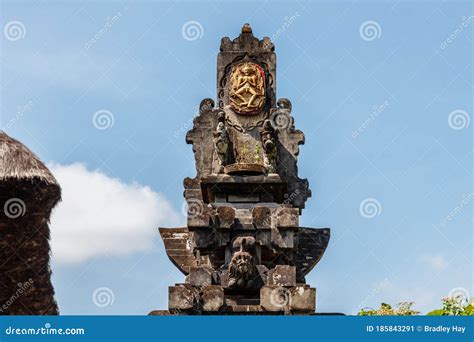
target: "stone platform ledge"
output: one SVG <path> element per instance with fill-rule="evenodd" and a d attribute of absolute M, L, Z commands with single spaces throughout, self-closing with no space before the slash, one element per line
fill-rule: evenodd
<path fill-rule="evenodd" d="M 277 312 L 261 311 L 248 312 L 250 311 L 222 311 L 217 313 L 215 312 L 204 312 L 200 313 L 192 312 L 184 312 L 186 311 L 172 313 L 168 310 L 153 310 L 147 315 L 152 316 L 176 316 L 185 315 L 202 316 L 206 315 L 211 316 L 219 315 L 236 316 L 281 316 L 285 315 L 290 316 L 296 316 L 300 315 L 311 316 L 345 316 L 345 313 L 333 312 L 313 312 L 309 313 L 303 312 L 285 312 L 281 311 Z"/>
<path fill-rule="evenodd" d="M 297 284 L 293 286 L 270 285 L 266 285 L 261 288 L 259 298 L 255 300 L 257 303 L 241 303 L 231 298 L 227 298 L 224 292 L 224 287 L 217 285 L 212 285 L 194 286 L 190 284 L 178 284 L 169 287 L 169 312 L 172 314 L 182 314 L 186 315 L 199 314 L 296 314 L 314 314 L 316 306 L 316 289 L 304 284 Z"/>

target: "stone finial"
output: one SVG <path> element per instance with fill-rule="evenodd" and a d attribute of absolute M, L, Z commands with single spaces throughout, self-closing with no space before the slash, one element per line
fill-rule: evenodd
<path fill-rule="evenodd" d="M 245 23 L 242 28 L 241 32 L 244 33 L 252 33 L 252 29 L 249 23 Z"/>

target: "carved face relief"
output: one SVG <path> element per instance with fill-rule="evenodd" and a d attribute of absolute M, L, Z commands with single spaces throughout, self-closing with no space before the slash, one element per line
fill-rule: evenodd
<path fill-rule="evenodd" d="M 257 64 L 250 62 L 244 62 L 238 64 L 233 67 L 230 77 L 229 87 L 229 98 L 232 109 L 239 114 L 244 115 L 253 115 L 258 114 L 265 104 L 265 79 L 263 69 Z"/>

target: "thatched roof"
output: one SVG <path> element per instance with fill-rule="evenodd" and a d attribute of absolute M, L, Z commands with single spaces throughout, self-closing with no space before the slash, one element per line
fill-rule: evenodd
<path fill-rule="evenodd" d="M 49 185 L 55 185 L 59 187 L 58 183 L 50 171 L 39 159 L 35 154 L 19 141 L 10 137 L 4 132 L 0 130 L 0 182 L 12 180 L 31 181 L 42 181 Z"/>

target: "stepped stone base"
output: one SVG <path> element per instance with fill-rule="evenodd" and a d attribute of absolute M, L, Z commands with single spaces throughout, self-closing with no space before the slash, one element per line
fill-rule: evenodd
<path fill-rule="evenodd" d="M 316 289 L 304 284 L 297 284 L 293 286 L 267 285 L 263 286 L 259 291 L 250 291 L 244 295 L 240 294 L 235 294 L 232 290 L 226 289 L 222 286 L 216 285 L 194 286 L 187 283 L 169 286 L 169 311 L 152 311 L 150 315 L 177 315 L 236 314 L 266 314 L 270 315 L 303 314 L 307 315 L 315 313 Z"/>

